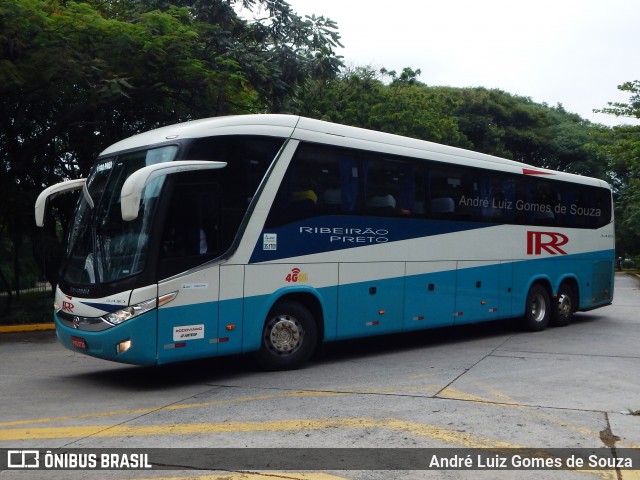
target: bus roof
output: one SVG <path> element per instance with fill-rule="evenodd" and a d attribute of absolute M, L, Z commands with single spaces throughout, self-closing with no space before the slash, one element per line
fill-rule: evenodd
<path fill-rule="evenodd" d="M 601 180 L 589 177 L 535 167 L 525 163 L 459 148 L 407 137 L 292 115 L 280 114 L 249 114 L 245 115 L 214 117 L 175 124 L 148 131 L 128 138 L 113 144 L 102 152 L 101 156 L 157 144 L 165 144 L 174 140 L 205 137 L 215 135 L 259 135 L 274 136 L 376 151 L 388 154 L 394 154 L 505 171 L 516 172 L 535 176 L 544 175 L 553 178 L 610 188 L 608 184 Z M 327 135 L 331 135 L 331 141 L 327 142 Z"/>

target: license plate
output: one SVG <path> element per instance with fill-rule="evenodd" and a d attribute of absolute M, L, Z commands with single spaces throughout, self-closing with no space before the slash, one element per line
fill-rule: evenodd
<path fill-rule="evenodd" d="M 83 338 L 72 336 L 71 338 L 71 342 L 74 347 L 80 349 L 85 350 L 87 349 L 87 345 L 85 339 Z"/>

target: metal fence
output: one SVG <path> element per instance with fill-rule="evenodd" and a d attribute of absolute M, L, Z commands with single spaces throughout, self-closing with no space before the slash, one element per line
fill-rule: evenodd
<path fill-rule="evenodd" d="M 40 293 L 51 292 L 52 290 L 51 284 L 47 282 L 37 282 L 34 287 L 20 289 L 19 294 L 33 293 Z M 5 291 L 0 291 L 0 297 L 5 297 L 9 294 Z M 12 295 L 16 295 L 18 292 L 11 290 Z"/>

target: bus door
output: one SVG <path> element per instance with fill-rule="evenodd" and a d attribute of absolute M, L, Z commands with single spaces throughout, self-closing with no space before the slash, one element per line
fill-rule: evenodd
<path fill-rule="evenodd" d="M 457 270 L 456 291 L 456 302 L 454 317 L 454 324 L 464 324 L 497 319 L 500 311 L 500 279 L 501 267 L 500 263 L 490 264 L 480 261 L 459 261 Z"/>
<path fill-rule="evenodd" d="M 433 262 L 407 262 L 407 270 L 404 313 L 404 330 L 410 330 L 448 326 L 453 325 L 454 319 L 453 315 L 455 306 L 456 261 L 437 261 Z"/>
<path fill-rule="evenodd" d="M 225 248 L 225 226 L 222 216 L 222 187 L 216 182 L 215 173 L 197 171 L 173 175 L 167 185 L 165 202 L 161 209 L 163 220 L 161 241 L 158 249 L 157 274 L 160 279 L 158 289 L 159 299 L 176 292 L 175 298 L 158 309 L 158 363 L 212 356 L 217 354 L 220 337 L 218 330 L 218 303 L 220 291 L 220 265 L 206 265 L 219 256 Z"/>
<path fill-rule="evenodd" d="M 348 338 L 400 331 L 402 327 L 405 262 L 381 262 L 379 263 L 340 263 L 339 268 L 338 309 L 338 323 L 337 328 L 338 338 Z"/>
<path fill-rule="evenodd" d="M 204 268 L 195 272 L 159 283 L 158 290 L 160 299 L 174 293 L 178 293 L 172 301 L 160 306 L 158 310 L 158 332 L 157 336 L 158 360 L 159 364 L 171 361 L 217 356 L 219 339 L 218 327 L 219 265 L 208 268 Z"/>

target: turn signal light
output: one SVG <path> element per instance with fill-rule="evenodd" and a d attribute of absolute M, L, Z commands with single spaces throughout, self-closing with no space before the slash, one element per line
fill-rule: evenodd
<path fill-rule="evenodd" d="M 117 354 L 121 354 L 125 352 L 131 348 L 132 344 L 131 338 L 126 340 L 121 342 L 116 345 L 116 350 Z"/>

